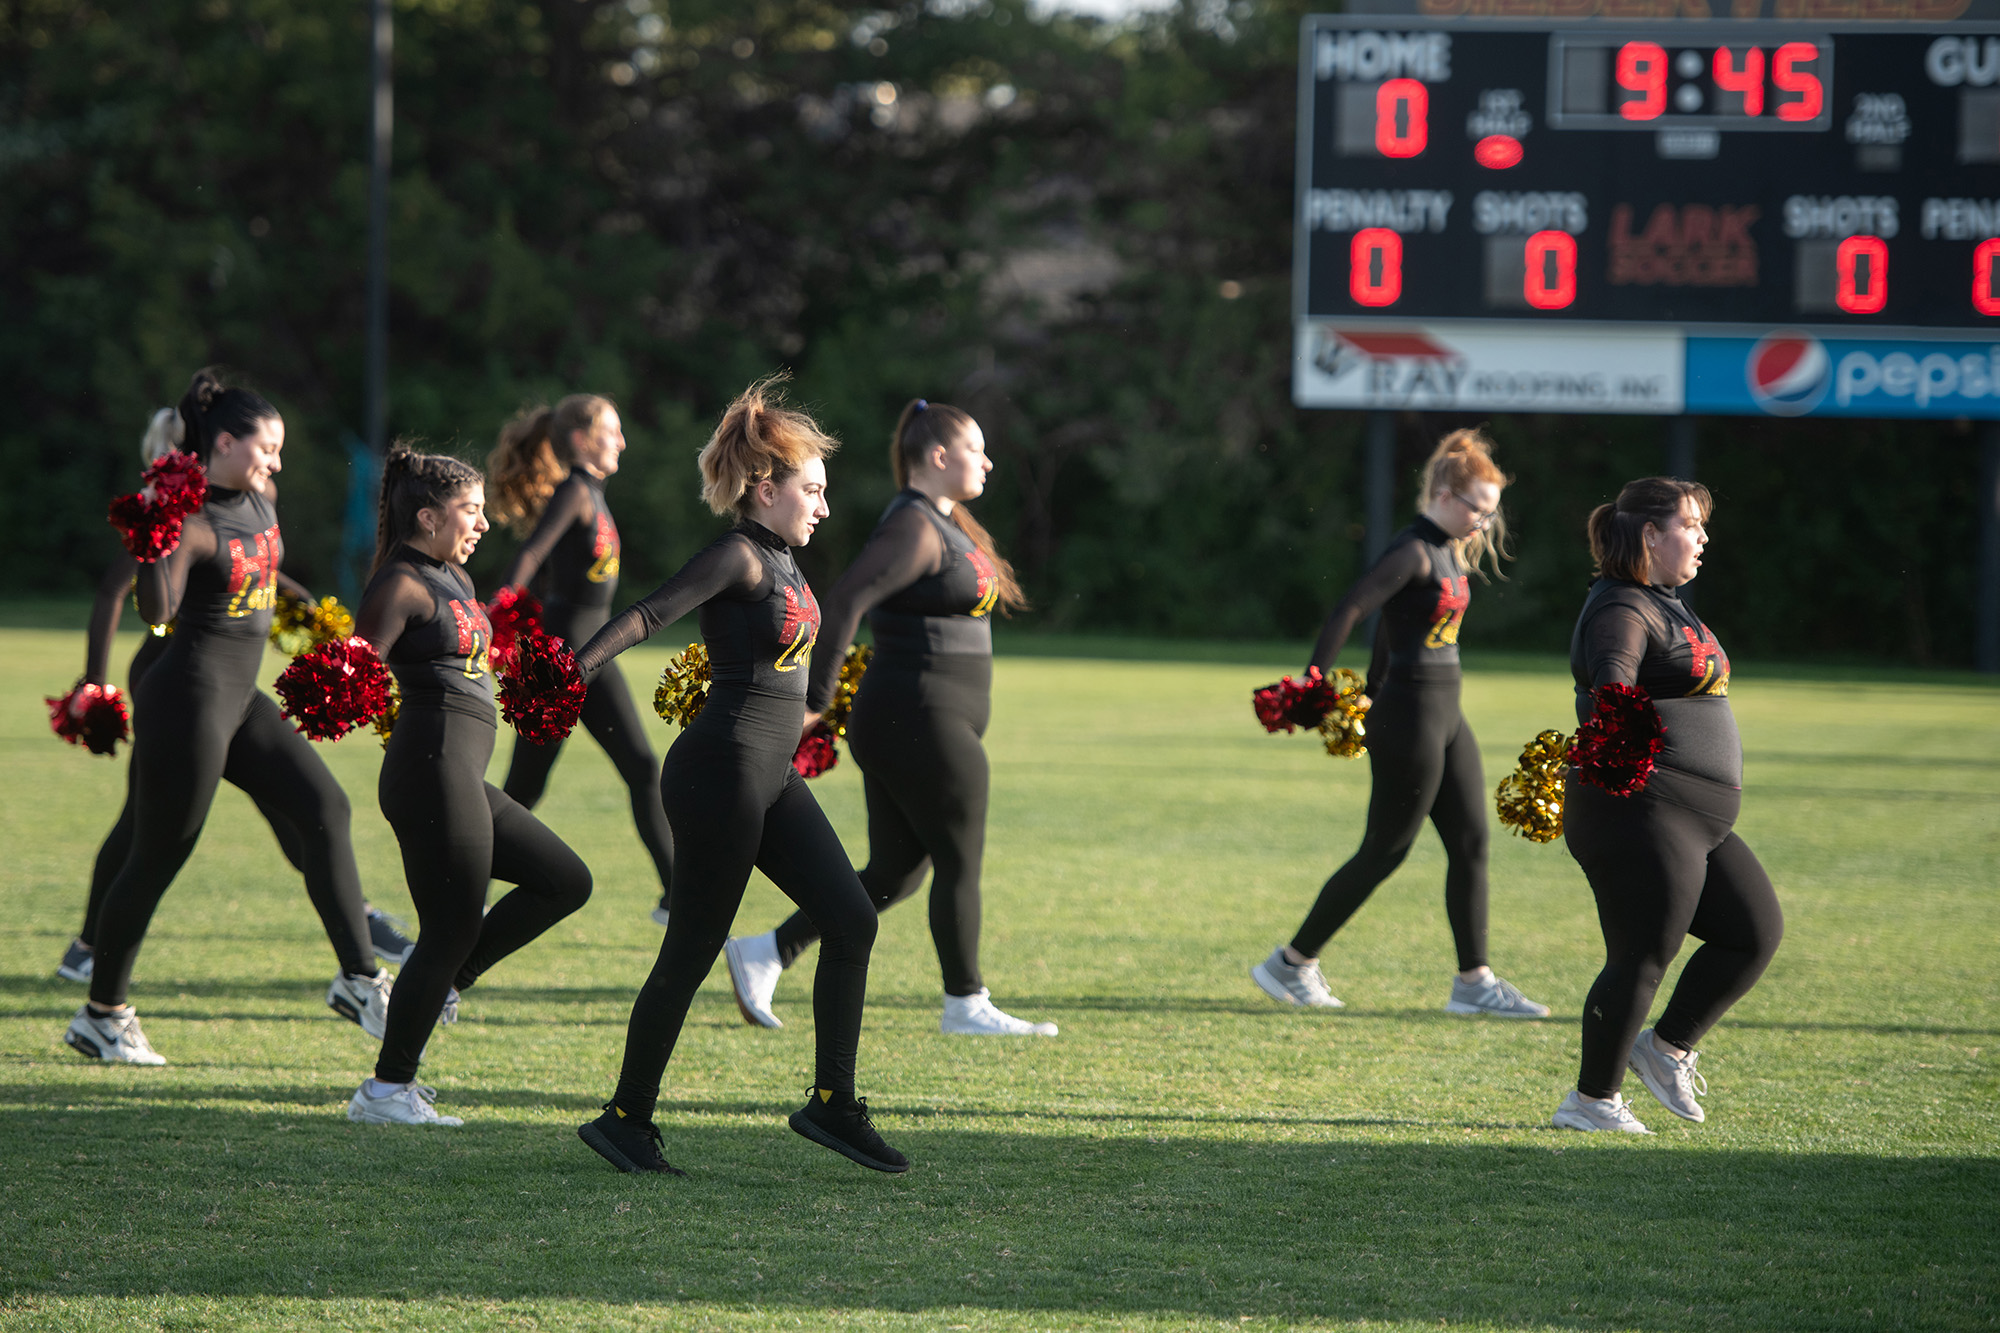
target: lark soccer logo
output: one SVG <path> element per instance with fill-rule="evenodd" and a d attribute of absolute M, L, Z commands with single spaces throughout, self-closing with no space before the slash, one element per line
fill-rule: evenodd
<path fill-rule="evenodd" d="M 1798 332 L 1777 332 L 1760 339 L 1751 349 L 1745 365 L 1745 382 L 1755 404 L 1769 414 L 1785 417 L 1801 416 L 1811 412 L 1825 397 L 1832 382 L 1832 360 L 1824 344 L 1813 336 Z"/>
<path fill-rule="evenodd" d="M 1407 401 L 1422 394 L 1450 400 L 1456 397 L 1467 370 L 1467 359 L 1454 349 L 1420 332 L 1345 331 L 1322 327 L 1314 360 L 1315 367 L 1336 381 L 1354 373 L 1362 376 L 1366 394 L 1374 400 Z"/>

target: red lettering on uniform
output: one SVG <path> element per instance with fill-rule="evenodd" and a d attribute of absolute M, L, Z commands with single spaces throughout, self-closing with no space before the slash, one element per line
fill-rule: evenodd
<path fill-rule="evenodd" d="M 251 538 L 247 550 L 242 539 L 231 539 L 228 546 L 231 563 L 228 587 L 231 598 L 225 614 L 235 619 L 261 609 L 268 609 L 275 604 L 275 555 L 279 541 L 279 528 L 274 525 Z"/>
<path fill-rule="evenodd" d="M 780 631 L 780 640 L 785 646 L 775 664 L 775 669 L 785 672 L 796 670 L 806 658 L 815 642 L 820 622 L 820 611 L 815 597 L 809 586 L 803 587 L 803 601 L 794 586 L 786 585 L 783 590 L 786 608 Z"/>

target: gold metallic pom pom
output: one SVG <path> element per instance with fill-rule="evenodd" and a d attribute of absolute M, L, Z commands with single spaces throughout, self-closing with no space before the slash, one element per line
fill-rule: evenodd
<path fill-rule="evenodd" d="M 325 643 L 347 639 L 354 634 L 354 621 L 351 613 L 331 595 L 312 604 L 289 596 L 279 595 L 273 617 L 269 636 L 272 646 L 292 657 Z"/>
<path fill-rule="evenodd" d="M 1336 690 L 1335 703 L 1318 728 L 1328 754 L 1337 757 L 1351 759 L 1364 754 L 1366 747 L 1365 717 L 1371 705 L 1363 693 L 1364 681 L 1358 673 L 1346 668 L 1337 668 L 1330 678 Z"/>
<path fill-rule="evenodd" d="M 1555 730 L 1543 730 L 1523 749 L 1517 769 L 1502 780 L 1495 792 L 1499 823 L 1531 841 L 1544 844 L 1562 836 L 1567 762 L 1572 743 L 1571 737 Z"/>
<path fill-rule="evenodd" d="M 662 719 L 684 728 L 698 716 L 705 705 L 710 685 L 709 661 L 705 646 L 691 643 L 686 650 L 670 661 L 664 670 L 654 698 L 655 710 Z"/>
<path fill-rule="evenodd" d="M 389 702 L 387 707 L 375 717 L 373 725 L 384 749 L 386 749 L 400 713 L 400 692 L 392 677 L 389 688 Z"/>
<path fill-rule="evenodd" d="M 865 644 L 850 647 L 843 661 L 832 700 L 824 716 L 824 722 L 836 737 L 845 737 L 847 724 L 856 694 L 873 656 L 873 649 Z"/>

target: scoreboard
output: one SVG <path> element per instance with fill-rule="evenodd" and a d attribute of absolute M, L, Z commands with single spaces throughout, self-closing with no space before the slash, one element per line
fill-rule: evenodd
<path fill-rule="evenodd" d="M 1308 17 L 1302 26 L 1295 268 L 1295 399 L 1305 406 L 2000 417 L 2000 26 L 1899 27 L 1727 21 L 1664 24 L 1438 21 L 1379 15 Z"/>

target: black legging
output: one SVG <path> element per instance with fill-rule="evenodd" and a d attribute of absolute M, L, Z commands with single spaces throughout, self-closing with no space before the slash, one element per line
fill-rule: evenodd
<path fill-rule="evenodd" d="M 819 928 L 825 941 L 813 988 L 817 1043 L 815 1086 L 841 1095 L 853 1092 L 869 959 L 877 928 L 876 913 L 833 829 L 789 760 L 797 744 L 803 708 L 799 700 L 718 692 L 669 751 L 662 770 L 662 789 L 677 848 L 670 919 L 659 955 L 634 1004 L 614 1104 L 632 1118 L 649 1121 L 692 997 L 720 954 L 753 868 L 762 870 Z"/>
<path fill-rule="evenodd" d="M 603 748 L 627 787 L 635 828 L 653 860 L 663 889 L 672 884 L 674 837 L 662 805 L 659 767 L 622 672 L 603 670 L 590 684 L 579 723 Z M 539 803 L 564 742 L 538 744 L 517 735 L 504 785 L 505 794 L 530 811 Z M 574 650 L 587 642 L 607 618 L 602 608 L 565 613 L 552 609 L 547 626 Z"/>
<path fill-rule="evenodd" d="M 1486 792 L 1476 740 L 1459 707 L 1459 681 L 1417 683 L 1392 677 L 1367 716 L 1367 746 L 1373 781 L 1363 841 L 1355 855 L 1330 877 L 1290 945 L 1302 955 L 1313 957 L 1407 856 L 1426 818 L 1437 828 L 1446 854 L 1445 907 L 1461 971 L 1486 965 L 1488 900 Z"/>
<path fill-rule="evenodd" d="M 969 996 L 983 989 L 978 959 L 981 918 L 981 874 L 989 792 L 989 766 L 981 741 L 990 717 L 991 658 L 966 654 L 962 661 L 940 656 L 921 672 L 890 659 L 879 659 L 864 678 L 848 726 L 849 749 L 864 775 L 870 860 L 858 875 L 878 913 L 914 895 L 928 870 L 934 866 L 928 919 L 948 995 Z M 780 960 L 788 967 L 819 937 L 810 917 L 798 911 L 776 928 Z"/>
<path fill-rule="evenodd" d="M 136 821 L 136 765 L 128 764 L 125 800 L 118 817 L 95 858 L 85 918 L 77 937 L 86 946 L 95 947 L 96 920 L 106 893 L 129 854 Z M 304 869 L 300 838 L 287 820 L 267 803 L 259 789 L 242 788 L 271 828 L 287 861 L 302 874 Z M 128 690 L 134 697 L 147 672 L 165 653 L 166 639 L 148 635 L 133 659 L 128 672 Z M 229 780 L 229 769 L 225 764 L 225 780 Z"/>
<path fill-rule="evenodd" d="M 1732 831 L 1742 796 L 1737 788 L 1662 767 L 1639 796 L 1617 798 L 1570 775 L 1564 817 L 1566 844 L 1592 884 L 1608 957 L 1584 1004 L 1579 1092 L 1608 1099 L 1622 1086 L 1629 1050 L 1644 1024 L 1662 977 L 1689 933 L 1704 942 L 1685 965 L 1666 1010 L 1653 1027 L 1659 1039 L 1689 1050 L 1757 980 L 1775 953 L 1783 933 L 1782 913 L 1772 883 L 1748 846 Z"/>
<path fill-rule="evenodd" d="M 261 793 L 263 804 L 298 835 L 306 889 L 345 973 L 373 976 L 376 967 L 349 829 L 350 801 L 318 755 L 232 658 L 243 656 L 232 645 L 211 658 L 201 644 L 186 644 L 147 674 L 137 689 L 132 763 L 136 812 L 129 854 L 97 910 L 96 954 L 89 997 L 102 1006 L 125 1002 L 134 962 L 156 907 L 195 846 L 220 781 Z"/>
<path fill-rule="evenodd" d="M 592 890 L 592 874 L 576 853 L 525 809 L 483 779 L 497 734 L 492 721 L 440 708 L 406 709 L 398 717 L 384 760 L 378 785 L 379 805 L 398 838 L 407 881 L 420 923 L 418 942 L 400 972 L 391 999 L 375 1078 L 390 1083 L 411 1082 L 450 988 L 467 989 L 487 970 L 584 905 Z M 484 912 L 489 881 L 496 878 L 518 886 Z"/>

